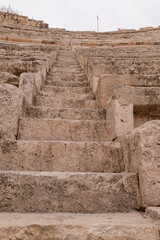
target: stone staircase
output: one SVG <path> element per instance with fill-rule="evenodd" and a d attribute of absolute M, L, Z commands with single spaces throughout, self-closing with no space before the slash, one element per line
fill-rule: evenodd
<path fill-rule="evenodd" d="M 72 51 L 70 44 L 63 45 L 59 52 L 56 63 L 51 70 L 41 91 L 36 94 L 36 105 L 28 108 L 25 117 L 20 118 L 18 140 L 1 143 L 1 151 L 8 150 L 5 154 L 5 161 L 0 168 L 0 212 L 0 239 L 51 240 L 118 240 L 144 240 L 159 239 L 158 230 L 150 219 L 132 211 L 138 204 L 138 181 L 137 174 L 124 172 L 123 154 L 120 143 L 115 141 L 110 141 L 110 130 L 106 120 L 106 114 L 105 109 L 99 109 L 98 104 L 88 84 L 87 80 Z"/>

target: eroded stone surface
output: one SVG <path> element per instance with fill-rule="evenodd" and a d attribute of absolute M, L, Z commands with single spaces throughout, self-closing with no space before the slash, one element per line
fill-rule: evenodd
<path fill-rule="evenodd" d="M 41 96 L 42 97 L 37 97 L 36 101 L 36 105 L 41 106 L 47 107 L 60 108 L 73 108 L 80 109 L 84 108 L 93 109 L 98 107 L 98 103 L 96 101 L 84 99 L 80 99 L 66 98 L 56 98 Z"/>
<path fill-rule="evenodd" d="M 127 137 L 126 141 L 127 145 L 124 147 L 127 152 L 126 159 L 126 169 L 133 172 L 138 172 L 139 174 L 140 183 L 141 203 L 144 207 L 151 206 L 160 206 L 160 183 L 159 179 L 160 173 L 160 121 L 151 121 L 146 123 L 140 127 L 136 129 Z"/>
<path fill-rule="evenodd" d="M 106 116 L 106 112 L 105 109 L 95 110 L 97 109 L 75 109 L 69 108 L 71 109 L 65 108 L 56 108 L 38 107 L 29 107 L 31 108 L 27 108 L 26 115 L 27 117 L 36 118 L 40 118 L 59 119 L 63 119 L 82 120 L 105 120 Z"/>
<path fill-rule="evenodd" d="M 109 127 L 106 121 L 92 121 L 68 120 L 64 120 L 54 119 L 56 120 L 48 119 L 37 119 L 25 118 L 21 118 L 19 124 L 19 130 L 18 139 L 23 140 L 30 140 L 53 141 L 105 141 L 109 140 L 110 134 L 109 136 L 110 131 Z"/>
<path fill-rule="evenodd" d="M 0 138 L 5 139 L 15 139 L 17 138 L 18 130 L 18 122 L 19 118 L 23 113 L 23 112 L 25 109 L 25 105 L 24 96 L 22 92 L 16 87 L 8 84 L 0 84 L 0 131 Z"/>
<path fill-rule="evenodd" d="M 146 214 L 152 218 L 158 220 L 160 225 L 160 207 L 148 207 L 146 210 Z"/>
<path fill-rule="evenodd" d="M 0 141 L 0 170 L 31 171 L 52 171 L 91 172 L 120 172 L 124 170 L 123 157 L 123 153 L 121 147 L 119 143 L 112 143 L 106 142 L 102 143 L 94 142 L 52 142 L 12 141 Z"/>
<path fill-rule="evenodd" d="M 19 84 L 19 78 L 16 76 L 7 72 L 0 72 L 0 83 L 5 83 L 17 86 L 18 88 Z"/>
<path fill-rule="evenodd" d="M 77 212 L 90 213 L 124 211 L 130 210 L 138 204 L 138 189 L 137 174 L 127 173 L 114 174 L 110 173 L 67 173 L 39 172 L 6 172 L 0 171 L 0 189 L 1 193 L 0 198 L 0 211 L 29 212 Z"/>
<path fill-rule="evenodd" d="M 55 214 L 29 214 L 7 213 L 0 213 L 0 240 L 5 240 L 12 239 L 17 240 L 21 239 L 26 240 L 45 240 L 55 240 L 59 239 L 64 240 L 106 240 L 145 240 L 149 240 L 153 239 L 155 240 L 159 240 L 158 228 L 151 220 L 147 218 L 143 218 L 140 214 L 132 212 L 130 213 L 102 214 L 71 214 L 67 213 L 65 214 L 61 213 Z"/>

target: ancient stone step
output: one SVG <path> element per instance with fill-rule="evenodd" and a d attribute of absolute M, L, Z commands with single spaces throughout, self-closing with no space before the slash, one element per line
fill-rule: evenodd
<path fill-rule="evenodd" d="M 37 96 L 36 99 L 36 105 L 39 106 L 45 107 L 62 108 L 70 108 L 83 109 L 87 108 L 88 109 L 93 109 L 98 108 L 99 103 L 97 102 L 99 101 L 83 99 L 63 98 L 56 98 L 41 96 Z"/>
<path fill-rule="evenodd" d="M 105 120 L 106 116 L 106 110 L 104 109 L 97 110 L 85 109 L 68 109 L 56 108 L 38 107 L 28 107 L 26 111 L 26 117 L 37 118 L 41 118 L 58 119 L 62 119 L 81 120 Z"/>
<path fill-rule="evenodd" d="M 43 85 L 43 91 L 48 93 L 55 94 L 64 93 L 64 91 L 67 95 L 70 94 L 84 94 L 91 93 L 91 88 L 89 87 L 76 87 L 78 88 L 74 87 L 75 88 L 69 87 L 57 87 L 45 85 Z"/>
<path fill-rule="evenodd" d="M 160 223 L 160 205 L 159 207 L 153 206 L 155 207 L 147 207 L 145 213 L 145 214 L 158 221 L 159 221 L 159 225 Z M 160 232 L 160 229 L 159 230 Z"/>
<path fill-rule="evenodd" d="M 71 52 L 72 50 L 71 44 L 70 46 L 62 46 L 61 44 L 60 50 L 63 51 L 63 50 Z"/>
<path fill-rule="evenodd" d="M 73 62 L 77 62 L 76 58 L 74 58 L 76 57 L 72 55 L 68 55 L 68 53 L 66 54 L 62 54 L 58 55 L 57 59 L 58 63 L 59 61 L 63 61 L 63 64 L 65 62 L 69 62 L 69 61 Z"/>
<path fill-rule="evenodd" d="M 85 214 L 63 213 L 45 213 L 41 214 L 35 213 L 0 213 L 0 239 L 3 240 L 10 240 L 8 239 L 21 240 L 19 239 L 28 240 L 34 239 L 41 240 L 52 240 L 56 239 L 65 240 L 128 240 L 159 240 L 158 226 L 152 221 L 148 218 L 144 218 L 141 214 L 134 212 L 130 212 L 128 213 L 118 213 L 96 214 Z"/>
<path fill-rule="evenodd" d="M 73 52 L 69 51 L 61 51 L 58 53 L 58 57 L 68 57 L 69 59 L 69 57 L 73 59 L 76 59 L 75 54 Z"/>
<path fill-rule="evenodd" d="M 52 91 L 41 91 L 37 94 L 40 96 L 43 96 L 57 98 L 68 98 L 85 99 L 89 99 L 94 100 L 95 97 L 93 93 L 92 92 L 88 93 L 74 93 L 74 89 L 76 90 L 75 88 L 68 88 L 68 92 L 67 89 L 67 88 L 56 87 L 54 88 L 53 86 L 53 88 L 55 91 L 56 92 Z M 49 86 L 45 88 L 49 89 L 52 87 Z M 73 89 L 73 93 L 71 90 Z"/>
<path fill-rule="evenodd" d="M 71 50 L 70 52 L 64 50 L 60 50 L 58 54 L 59 55 L 69 55 L 74 56 L 74 54 Z"/>
<path fill-rule="evenodd" d="M 65 65 L 59 64 L 58 66 L 56 65 L 55 64 L 51 71 L 52 72 L 53 71 L 54 72 L 55 70 L 59 71 L 57 70 L 70 71 L 82 71 L 81 67 L 78 65 L 73 65 L 75 66 L 71 65 L 67 65 L 69 64 Z"/>
<path fill-rule="evenodd" d="M 88 82 L 86 76 L 85 76 L 82 74 L 78 75 L 70 74 L 64 75 L 66 74 L 53 74 L 49 73 L 47 77 L 47 79 L 50 79 L 48 80 L 53 79 L 55 81 L 73 81 L 78 82 L 76 81 L 83 82 Z"/>
<path fill-rule="evenodd" d="M 72 64 L 70 65 L 74 64 L 72 65 L 76 64 L 77 66 L 77 62 L 76 59 L 70 59 L 66 58 L 64 62 L 64 57 L 57 57 L 57 63 L 60 64 L 65 64 L 63 63 L 68 64 Z"/>
<path fill-rule="evenodd" d="M 88 82 L 72 81 L 56 81 L 52 80 L 53 78 L 53 77 L 51 78 L 47 78 L 47 80 L 45 82 L 46 85 L 50 85 L 60 87 L 89 87 L 89 83 Z"/>
<path fill-rule="evenodd" d="M 13 141 L 7 140 L 5 141 L 0 141 L 0 169 L 6 171 L 52 171 L 65 172 L 69 171 L 74 172 L 105 172 L 116 173 L 120 172 L 124 170 L 123 155 L 122 149 L 120 143 L 102 142 L 103 143 L 93 142 L 62 142 L 22 141 Z"/>
<path fill-rule="evenodd" d="M 54 76 L 62 77 L 62 78 L 66 76 L 68 77 L 72 77 L 72 78 L 77 80 L 80 79 L 85 79 L 83 78 L 87 79 L 85 75 L 82 73 L 77 74 L 69 73 L 69 72 L 65 74 L 61 73 L 53 73 L 49 72 L 48 76 L 51 76 L 56 77 Z M 70 78 L 69 80 L 71 80 Z"/>
<path fill-rule="evenodd" d="M 82 72 L 82 70 L 79 66 L 75 66 L 71 65 L 72 66 L 67 65 L 63 65 L 59 64 L 61 65 L 55 66 L 53 67 L 51 71 L 52 72 L 58 71 L 73 72 L 73 73 L 76 72 Z"/>
<path fill-rule="evenodd" d="M 121 211 L 121 212 L 133 209 L 138 203 L 138 187 L 137 174 L 131 173 L 84 173 L 40 172 L 36 172 L 0 171 L 0 211 L 13 212 L 62 212 L 85 213 L 100 213 Z"/>
<path fill-rule="evenodd" d="M 60 64 L 58 61 L 53 65 L 53 69 L 60 68 L 66 69 L 64 68 L 71 69 L 81 69 L 82 70 L 81 66 L 77 63 L 73 63 L 75 64 L 71 63 L 73 64 L 65 62 L 63 63 L 61 62 Z"/>
<path fill-rule="evenodd" d="M 54 74 L 58 73 L 59 74 L 69 74 L 67 73 L 74 74 L 79 74 L 83 71 L 80 69 L 76 70 L 72 69 L 66 69 L 60 68 L 58 69 L 53 69 L 49 72 L 52 74 L 53 73 Z"/>
<path fill-rule="evenodd" d="M 74 63 L 76 64 L 66 63 L 67 62 L 61 63 L 58 62 L 54 64 L 54 67 L 58 67 L 67 68 L 76 68 L 80 69 L 82 68 L 78 65 L 80 64 Z"/>
<path fill-rule="evenodd" d="M 69 62 L 73 63 L 77 63 L 77 62 L 76 58 L 72 56 L 60 55 L 57 57 L 57 62 L 68 63 Z"/>
<path fill-rule="evenodd" d="M 75 54 L 71 51 L 69 51 L 61 50 L 60 52 L 59 50 L 58 56 L 69 56 L 73 58 L 75 58 Z"/>
<path fill-rule="evenodd" d="M 61 44 L 60 50 L 63 51 L 64 50 L 70 52 L 72 51 L 72 49 L 71 45 L 66 47 L 67 46 L 62 46 Z"/>
<path fill-rule="evenodd" d="M 19 139 L 24 140 L 31 140 L 54 141 L 105 141 L 110 140 L 110 130 L 107 121 L 94 121 L 66 120 L 39 119 L 25 118 L 20 118 L 19 125 L 19 133 L 18 135 Z"/>

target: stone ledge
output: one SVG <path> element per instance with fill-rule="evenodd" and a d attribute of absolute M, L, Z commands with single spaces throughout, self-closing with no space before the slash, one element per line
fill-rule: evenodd
<path fill-rule="evenodd" d="M 119 137 L 124 136 L 130 132 L 135 128 L 133 127 L 137 127 L 148 121 L 148 118 L 136 119 L 136 115 L 133 115 L 137 112 L 143 107 L 143 109 L 147 106 L 156 106 L 155 110 L 159 111 L 160 99 L 160 87 L 135 87 L 120 85 L 118 85 L 113 87 L 113 93 L 112 98 L 107 101 L 106 108 L 106 120 L 110 121 L 111 125 L 112 133 L 112 137 Z M 160 119 L 160 115 L 157 111 L 156 119 Z"/>
<path fill-rule="evenodd" d="M 160 121 L 150 121 L 144 124 L 140 127 L 133 130 L 126 138 L 124 143 L 125 159 L 125 167 L 127 171 L 132 172 L 138 172 L 139 174 L 140 193 L 141 199 L 141 204 L 143 207 L 158 206 L 160 205 L 160 183 L 159 179 L 160 173 Z"/>
<path fill-rule="evenodd" d="M 68 213 L 46 214 L 35 214 L 7 213 L 0 213 L 0 240 L 5 240 L 12 239 L 16 240 L 23 239 L 28 240 L 35 239 L 42 240 L 46 239 L 77 240 L 95 240 L 99 239 L 104 240 L 122 240 L 126 239 L 139 240 L 159 240 L 159 236 L 158 229 L 157 225 L 148 218 L 141 216 L 139 213 L 131 212 L 129 213 L 103 214 L 72 214 Z"/>
<path fill-rule="evenodd" d="M 31 141 L 11 141 L 0 141 L 0 170 L 25 171 L 57 171 L 88 172 L 120 172 L 124 170 L 123 154 L 120 143 L 101 142 L 103 143 L 95 142 L 53 142 Z"/>
<path fill-rule="evenodd" d="M 148 207 L 146 210 L 146 215 L 150 217 L 159 221 L 159 228 L 160 226 L 160 207 Z"/>
<path fill-rule="evenodd" d="M 43 22 L 44 21 L 37 21 L 33 19 L 29 19 L 28 17 L 19 15 L 17 14 L 13 14 L 5 12 L 0 12 L 0 18 L 1 22 L 4 22 L 17 24 L 21 24 L 29 26 L 43 27 L 43 28 L 47 27 L 48 29 L 48 24 Z"/>
<path fill-rule="evenodd" d="M 0 210 L 10 212 L 68 212 L 89 213 L 120 212 L 129 211 L 138 205 L 139 195 L 137 174 L 133 173 L 87 173 L 55 172 L 36 172 L 0 171 L 0 189 L 1 193 L 0 198 Z"/>

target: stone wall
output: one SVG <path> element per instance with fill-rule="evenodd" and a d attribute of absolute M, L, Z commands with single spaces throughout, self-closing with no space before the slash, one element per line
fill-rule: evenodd
<path fill-rule="evenodd" d="M 40 44 L 29 44 L 25 43 L 21 44 L 17 43 L 0 42 L 0 107 L 0 139 L 16 139 L 18 132 L 18 126 L 19 118 L 25 114 L 27 107 L 34 104 L 35 98 L 35 94 L 42 89 L 42 85 L 46 78 L 47 73 L 50 69 L 54 63 L 57 55 L 58 50 L 57 46 L 53 46 Z"/>
<path fill-rule="evenodd" d="M 0 37 L 0 41 L 11 42 L 34 44 L 54 45 L 58 45 L 60 40 L 60 32 L 53 29 L 49 29 L 37 27 L 30 26 L 17 24 L 5 23 L 0 23 L 1 34 Z"/>
<path fill-rule="evenodd" d="M 0 12 L 0 21 L 1 23 L 5 22 L 15 24 L 20 24 L 24 25 L 33 26 L 45 28 L 48 28 L 48 24 L 43 22 L 44 21 L 37 21 L 33 19 L 29 19 L 28 17 L 22 16 L 16 14 L 12 14 L 3 12 Z"/>
<path fill-rule="evenodd" d="M 126 145 L 124 146 L 125 152 L 125 163 L 126 171 L 135 172 L 139 173 L 140 192 L 141 198 L 141 205 L 145 207 L 150 206 L 160 206 L 160 183 L 159 179 L 160 173 L 160 164 L 159 166 L 160 160 L 160 121 L 149 121 L 142 126 L 134 130 L 131 134 L 126 137 Z"/>

